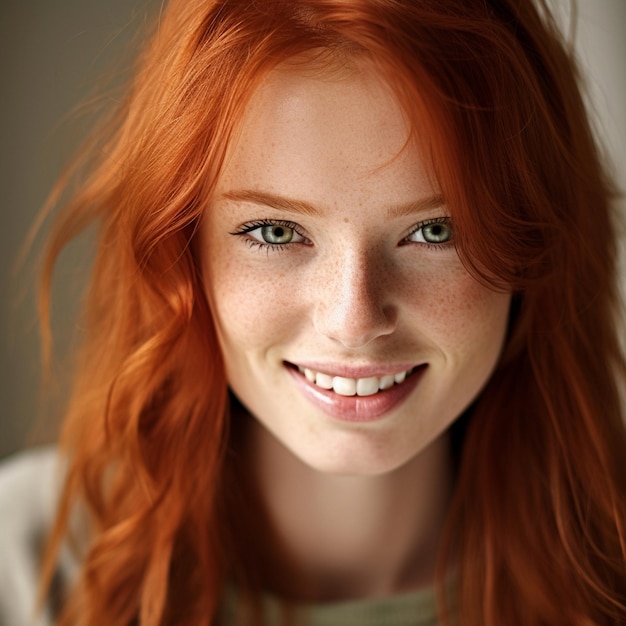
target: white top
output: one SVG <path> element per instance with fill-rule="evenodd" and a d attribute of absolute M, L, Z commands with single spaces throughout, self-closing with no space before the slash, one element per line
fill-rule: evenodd
<path fill-rule="evenodd" d="M 38 592 L 40 558 L 47 534 L 54 519 L 63 468 L 60 463 L 56 448 L 38 448 L 19 453 L 4 460 L 0 466 L 0 626 L 48 626 L 53 623 L 50 605 L 35 619 L 35 604 Z M 54 578 L 54 588 L 62 589 L 75 574 L 78 566 L 66 547 L 62 547 L 58 568 Z"/>

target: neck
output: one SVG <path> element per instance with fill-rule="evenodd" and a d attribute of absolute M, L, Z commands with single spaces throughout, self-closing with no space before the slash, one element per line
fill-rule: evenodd
<path fill-rule="evenodd" d="M 258 481 L 257 488 L 267 513 L 269 522 L 288 562 L 293 564 L 301 583 L 296 592 L 288 587 L 271 591 L 301 601 L 314 601 L 382 596 L 415 589 L 432 584 L 439 545 L 453 484 L 453 474 L 448 434 L 442 435 L 408 463 L 387 474 L 376 476 L 340 476 L 322 473 L 304 464 L 252 419 L 251 460 Z"/>

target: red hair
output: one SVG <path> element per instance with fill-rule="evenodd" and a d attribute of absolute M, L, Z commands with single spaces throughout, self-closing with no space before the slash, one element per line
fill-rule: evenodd
<path fill-rule="evenodd" d="M 159 625 L 211 624 L 228 580 L 255 594 L 261 591 L 241 553 L 244 539 L 229 522 L 243 505 L 228 457 L 231 436 L 227 382 L 193 247 L 194 235 L 249 97 L 266 73 L 279 63 L 314 50 L 336 60 L 356 56 L 373 65 L 394 88 L 409 117 L 425 125 L 436 178 L 452 214 L 459 254 L 473 276 L 496 289 L 505 288 L 515 293 L 509 333 L 501 362 L 484 391 L 459 423 L 458 479 L 438 575 L 441 584 L 449 561 L 458 563 L 456 610 L 460 626 L 609 625 L 626 619 L 626 438 L 618 391 L 626 370 L 617 335 L 616 226 L 611 210 L 613 190 L 603 171 L 581 99 L 575 65 L 543 3 L 538 8 L 528 0 L 262 0 L 172 0 L 141 59 L 126 100 L 89 155 L 91 166 L 53 232 L 44 277 L 45 293 L 56 255 L 75 233 L 94 220 L 99 228 L 97 255 L 85 314 L 87 334 L 61 442 L 70 462 L 62 503 L 45 562 L 48 580 L 74 504 L 86 503 L 94 524 L 80 579 L 68 600 L 58 624 Z"/>

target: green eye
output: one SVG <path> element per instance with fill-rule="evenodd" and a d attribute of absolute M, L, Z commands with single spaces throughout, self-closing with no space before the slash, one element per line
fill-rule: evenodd
<path fill-rule="evenodd" d="M 442 219 L 418 226 L 408 238 L 409 241 L 428 244 L 445 244 L 451 242 L 453 237 L 452 228 L 447 219 Z"/>
<path fill-rule="evenodd" d="M 298 243 L 307 244 L 311 243 L 301 232 L 299 224 L 280 220 L 260 220 L 241 225 L 237 231 L 230 234 L 241 237 L 251 245 L 256 245 L 271 248 L 272 246 L 278 248 Z"/>
<path fill-rule="evenodd" d="M 261 235 L 264 242 L 271 244 L 286 244 L 291 242 L 294 236 L 294 230 L 288 226 L 280 225 L 266 225 L 261 228 Z"/>

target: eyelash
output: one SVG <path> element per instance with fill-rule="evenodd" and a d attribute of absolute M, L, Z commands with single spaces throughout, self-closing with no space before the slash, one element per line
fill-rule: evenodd
<path fill-rule="evenodd" d="M 291 229 L 301 237 L 306 239 L 306 235 L 302 231 L 300 226 L 295 222 L 284 220 L 256 220 L 242 225 L 236 230 L 230 233 L 231 235 L 243 237 L 244 243 L 252 248 L 263 249 L 268 252 L 283 252 L 294 244 L 302 242 L 292 242 L 280 244 L 273 244 L 268 242 L 260 241 L 251 237 L 244 237 L 249 233 L 262 227 L 281 226 Z M 454 242 L 453 238 L 449 241 L 440 243 L 420 242 L 413 242 L 409 241 L 410 237 L 421 229 L 432 224 L 444 224 L 451 227 L 451 219 L 448 217 L 438 217 L 424 220 L 416 224 L 412 230 L 403 238 L 401 245 L 408 245 L 412 243 L 419 243 L 420 246 L 439 251 L 454 246 Z"/>
<path fill-rule="evenodd" d="M 269 253 L 274 251 L 279 252 L 283 252 L 288 248 L 295 244 L 301 242 L 294 242 L 279 244 L 274 244 L 257 240 L 251 237 L 244 237 L 249 233 L 260 228 L 274 226 L 281 226 L 291 229 L 300 236 L 306 239 L 306 235 L 302 231 L 301 227 L 295 222 L 284 220 L 256 220 L 256 221 L 245 223 L 236 230 L 229 234 L 243 237 L 243 242 L 251 248 L 255 248 L 265 250 Z"/>
<path fill-rule="evenodd" d="M 454 231 L 452 227 L 451 218 L 449 217 L 438 217 L 424 220 L 415 225 L 402 241 L 403 245 L 407 245 L 411 243 L 417 243 L 430 249 L 440 251 L 454 246 Z M 444 224 L 450 228 L 452 232 L 451 235 L 451 240 L 439 243 L 421 242 L 413 242 L 407 241 L 411 236 L 420 230 L 432 224 Z"/>

